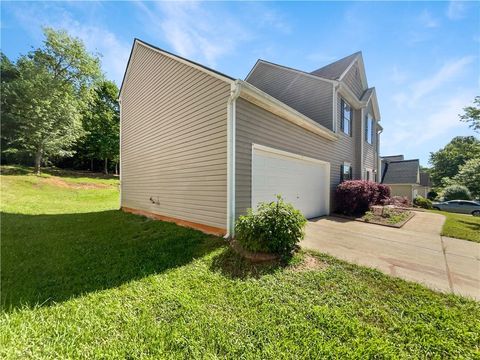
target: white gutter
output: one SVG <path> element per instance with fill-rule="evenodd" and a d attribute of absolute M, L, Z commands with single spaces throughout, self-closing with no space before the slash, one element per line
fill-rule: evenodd
<path fill-rule="evenodd" d="M 227 233 L 224 238 L 233 238 L 235 234 L 234 223 L 235 225 L 235 160 L 236 162 L 235 153 L 236 137 L 235 133 L 236 127 L 236 100 L 240 95 L 241 87 L 239 82 L 237 80 L 231 84 L 231 89 L 230 96 L 227 103 Z"/>
<path fill-rule="evenodd" d="M 119 207 L 121 210 L 122 204 L 123 193 L 122 188 L 123 185 L 122 178 L 123 171 L 122 166 L 122 102 L 121 98 L 118 99 L 119 109 L 119 121 L 120 119 L 119 128 L 119 166 L 118 164 L 119 178 L 120 184 L 119 188 L 120 192 L 119 201 Z"/>

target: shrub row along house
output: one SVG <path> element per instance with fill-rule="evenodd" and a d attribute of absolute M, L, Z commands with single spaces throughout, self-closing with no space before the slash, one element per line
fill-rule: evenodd
<path fill-rule="evenodd" d="M 393 156 L 385 156 L 381 158 L 381 182 L 389 186 L 390 187 L 392 196 L 400 196 L 405 197 L 412 201 L 418 196 L 426 198 L 428 193 L 431 189 L 431 184 L 429 174 L 420 170 L 420 164 L 418 159 L 405 160 L 403 155 L 395 155 Z"/>
<path fill-rule="evenodd" d="M 327 215 L 333 208 L 333 192 L 342 179 L 357 179 L 378 180 L 380 134 L 382 130 L 375 88 L 368 86 L 362 55 L 358 52 L 312 72 L 306 72 L 259 60 L 243 82 L 136 39 L 134 43 L 120 92 L 121 134 L 121 207 L 125 210 L 179 223 L 217 234 L 233 235 L 235 219 L 260 202 L 273 200 L 278 193 L 309 218 Z"/>

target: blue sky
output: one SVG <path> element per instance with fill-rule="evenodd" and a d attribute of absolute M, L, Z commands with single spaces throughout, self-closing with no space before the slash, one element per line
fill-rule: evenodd
<path fill-rule="evenodd" d="M 369 86 L 376 86 L 384 130 L 381 151 L 383 155 L 404 154 L 408 158 L 420 158 L 422 164 L 427 165 L 429 153 L 443 147 L 453 136 L 474 134 L 457 116 L 480 92 L 480 3 L 455 1 L 445 2 L 247 2 L 162 2 L 1 2 L 1 48 L 12 60 L 42 43 L 41 27 L 45 25 L 62 28 L 83 39 L 88 49 L 102 54 L 103 68 L 108 77 L 120 84 L 127 61 L 132 42 L 135 37 L 214 68 L 231 76 L 243 79 L 259 57 L 264 59 L 306 71 L 310 71 L 359 50 L 363 52 Z"/>

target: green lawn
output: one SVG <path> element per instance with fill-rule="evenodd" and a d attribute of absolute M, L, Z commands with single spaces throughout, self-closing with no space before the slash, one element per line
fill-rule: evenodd
<path fill-rule="evenodd" d="M 233 359 L 330 358 L 480 358 L 480 304 L 457 296 L 436 293 L 419 285 L 388 277 L 376 271 L 348 264 L 320 254 L 301 253 L 286 265 L 252 266 L 226 248 L 223 240 L 195 231 L 117 211 L 118 201 L 117 182 L 113 179 L 94 179 L 63 173 L 61 179 L 50 175 L 36 177 L 11 169 L 2 178 L 2 208 L 0 350 L 0 358 L 229 358 Z M 314 269 L 305 268 L 304 259 L 313 257 L 321 266 Z M 99 184 L 98 188 L 81 188 L 86 183 Z"/>
<path fill-rule="evenodd" d="M 432 210 L 432 212 L 441 214 L 446 216 L 446 220 L 442 230 L 442 235 L 444 236 L 467 240 L 480 243 L 480 217 L 476 217 L 469 215 L 451 213 L 443 211 Z"/>

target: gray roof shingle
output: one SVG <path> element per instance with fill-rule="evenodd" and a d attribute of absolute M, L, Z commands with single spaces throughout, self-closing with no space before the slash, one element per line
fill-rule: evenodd
<path fill-rule="evenodd" d="M 350 65 L 361 53 L 360 51 L 355 53 L 336 61 L 318 69 L 311 72 L 311 74 L 321 77 L 333 80 L 338 80 L 340 77 Z"/>
<path fill-rule="evenodd" d="M 391 161 L 384 162 L 384 166 L 382 183 L 389 184 L 418 184 L 419 182 L 418 173 L 419 175 L 419 162 L 418 158 L 413 160 Z"/>

